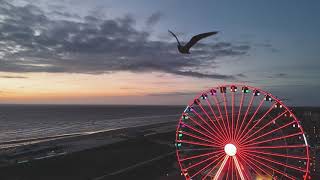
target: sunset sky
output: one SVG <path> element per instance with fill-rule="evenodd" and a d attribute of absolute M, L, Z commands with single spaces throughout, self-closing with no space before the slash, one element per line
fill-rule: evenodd
<path fill-rule="evenodd" d="M 234 0 L 205 0 L 201 1 L 165 0 L 158 1 L 144 0 L 135 1 L 129 0 L 58 0 L 54 1 L 44 0 L 0 0 L 0 103 L 13 103 L 82 104 L 185 104 L 198 92 L 219 84 L 228 83 L 244 83 L 262 88 L 281 98 L 285 98 L 289 105 L 319 106 L 320 70 L 320 1 L 276 0 L 267 1 L 247 0 L 242 1 Z M 182 41 L 188 41 L 194 34 L 210 31 L 219 31 L 219 33 L 202 41 L 193 48 L 190 55 L 182 55 L 177 52 L 175 39 L 167 33 L 169 29 L 176 33 Z"/>

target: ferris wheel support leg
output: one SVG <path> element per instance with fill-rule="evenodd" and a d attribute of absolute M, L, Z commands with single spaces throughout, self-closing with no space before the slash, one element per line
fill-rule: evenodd
<path fill-rule="evenodd" d="M 219 177 L 226 163 L 230 156 L 228 155 L 226 155 L 222 163 L 215 176 L 213 180 L 218 180 Z"/>
<path fill-rule="evenodd" d="M 240 176 L 241 180 L 245 180 L 245 178 L 244 177 L 240 166 L 236 156 L 233 156 L 233 159 L 235 163 L 236 166 L 236 170 L 237 169 Z"/>

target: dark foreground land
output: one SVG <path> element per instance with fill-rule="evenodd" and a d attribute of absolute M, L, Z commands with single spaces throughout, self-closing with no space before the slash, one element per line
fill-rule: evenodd
<path fill-rule="evenodd" d="M 181 177 L 177 168 L 176 160 L 173 143 L 174 132 L 168 132 L 164 133 L 132 138 L 105 146 L 73 153 L 47 159 L 36 160 L 16 165 L 12 165 L 8 167 L 2 167 L 0 170 L 0 179 L 3 180 L 89 180 L 122 179 L 180 179 Z"/>
<path fill-rule="evenodd" d="M 4 166 L 0 168 L 0 180 L 111 180 L 115 179 L 164 180 L 183 180 L 176 161 L 174 144 L 175 134 L 175 123 L 165 123 L 161 125 L 157 125 L 119 130 L 89 135 L 72 137 L 71 139 L 66 138 L 54 141 L 46 142 L 41 145 L 32 145 L 28 148 L 16 149 L 13 156 L 8 156 L 9 166 Z M 311 176 L 316 179 L 319 159 L 319 139 L 317 135 L 319 134 L 319 108 L 295 108 L 295 112 L 301 121 L 309 140 L 311 151 L 310 158 L 312 161 L 311 172 Z M 48 148 L 42 149 L 46 147 L 52 147 L 52 143 L 55 145 L 56 153 L 62 153 L 63 155 L 42 159 L 43 155 L 48 155 Z M 5 163 L 0 162 L 0 166 Z M 25 161 L 27 156 L 28 161 Z"/>

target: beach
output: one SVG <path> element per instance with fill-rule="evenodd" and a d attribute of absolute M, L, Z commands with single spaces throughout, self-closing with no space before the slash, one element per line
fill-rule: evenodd
<path fill-rule="evenodd" d="M 96 180 L 103 179 L 125 179 L 129 177 L 137 177 L 137 179 L 155 179 L 168 176 L 172 174 L 177 174 L 177 165 L 175 159 L 174 147 L 175 123 L 159 123 L 159 124 L 119 129 L 110 131 L 98 132 L 86 135 L 79 135 L 72 137 L 68 137 L 17 147 L 7 149 L 7 165 L 3 160 L 2 165 L 0 179 L 8 180 L 15 179 L 20 179 L 41 180 L 46 179 L 50 180 L 57 179 L 75 180 L 88 179 Z M 146 170 L 149 168 L 153 170 Z"/>

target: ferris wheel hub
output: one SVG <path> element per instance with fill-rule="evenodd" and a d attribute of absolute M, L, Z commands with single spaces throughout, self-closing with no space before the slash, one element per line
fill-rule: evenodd
<path fill-rule="evenodd" d="M 232 156 L 236 155 L 237 151 L 237 149 L 235 145 L 231 144 L 226 144 L 224 148 L 225 152 L 228 156 Z"/>

